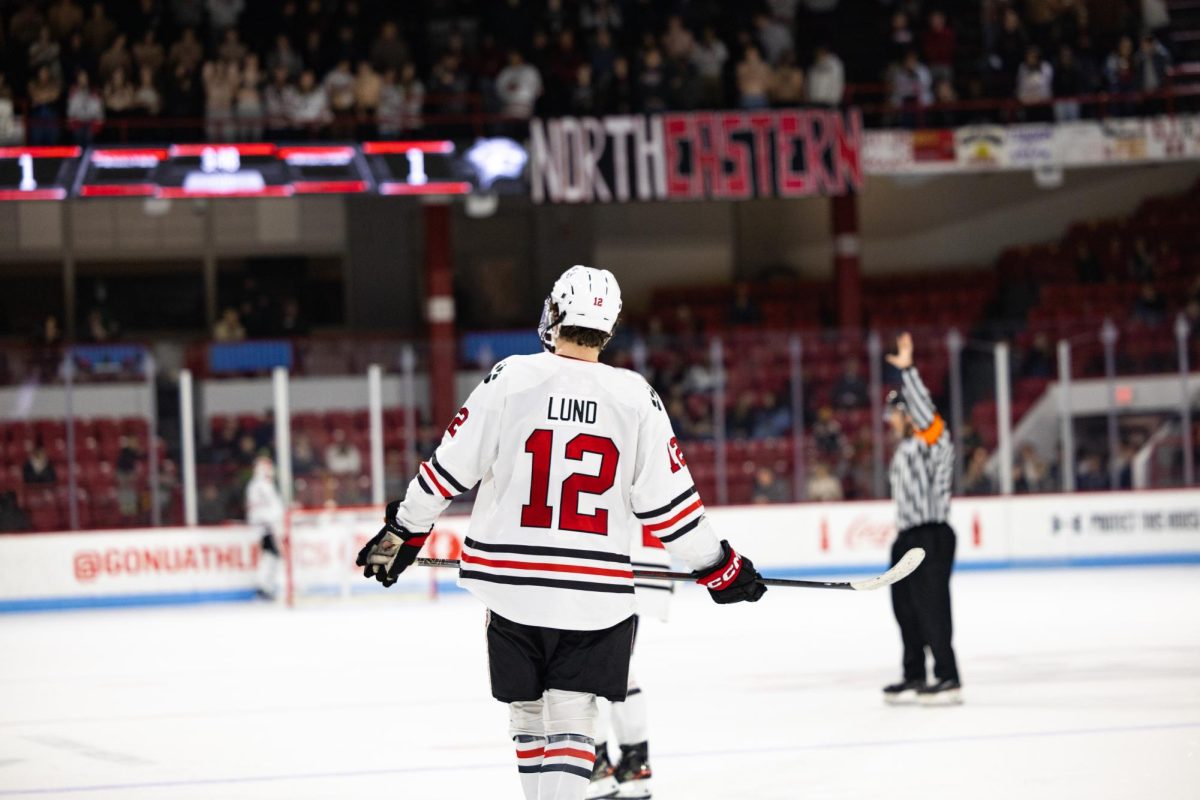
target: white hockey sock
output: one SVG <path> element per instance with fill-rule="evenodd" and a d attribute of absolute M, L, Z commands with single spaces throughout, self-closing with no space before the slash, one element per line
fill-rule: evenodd
<path fill-rule="evenodd" d="M 639 744 L 648 740 L 648 716 L 645 696 L 637 685 L 631 673 L 627 698 L 625 702 L 612 703 L 612 722 L 618 745 Z"/>
<path fill-rule="evenodd" d="M 604 751 L 611 731 L 613 703 L 603 698 L 597 697 L 597 721 L 596 725 L 595 750 L 597 755 Z"/>
<path fill-rule="evenodd" d="M 546 739 L 542 737 L 522 734 L 514 737 L 518 769 L 520 779 L 524 795 L 526 800 L 539 800 L 539 786 L 540 772 L 543 760 Z"/>
<path fill-rule="evenodd" d="M 594 741 L 589 737 L 577 734 L 553 734 L 548 736 L 540 773 L 538 800 L 583 800 L 586 795 L 595 759 Z"/>

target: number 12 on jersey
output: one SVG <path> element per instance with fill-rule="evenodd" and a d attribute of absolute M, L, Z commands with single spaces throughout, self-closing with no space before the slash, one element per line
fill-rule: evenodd
<path fill-rule="evenodd" d="M 561 484 L 558 501 L 560 530 L 603 535 L 608 535 L 608 510 L 598 507 L 592 515 L 579 512 L 579 495 L 584 494 L 600 495 L 611 489 L 615 482 L 619 453 L 615 443 L 609 438 L 580 432 L 566 443 L 564 454 L 568 460 L 582 461 L 588 453 L 601 456 L 599 475 L 575 472 L 566 477 Z M 521 512 L 521 526 L 531 528 L 553 528 L 554 509 L 550 504 L 550 473 L 554 447 L 555 431 L 548 429 L 537 429 L 532 432 L 525 443 L 525 452 L 532 456 L 530 495 L 529 503 L 523 506 Z"/>

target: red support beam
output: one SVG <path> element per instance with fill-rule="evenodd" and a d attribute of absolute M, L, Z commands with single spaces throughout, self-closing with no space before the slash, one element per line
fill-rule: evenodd
<path fill-rule="evenodd" d="M 838 323 L 844 329 L 853 329 L 861 327 L 863 322 L 862 295 L 862 284 L 859 251 L 858 216 L 857 196 L 852 190 L 845 194 L 831 198 L 831 224 L 834 246 L 834 272 L 838 302 Z"/>
<path fill-rule="evenodd" d="M 426 310 L 429 338 L 430 404 L 434 425 L 446 424 L 454 417 L 458 408 L 455 385 L 456 360 L 455 307 L 453 295 L 453 267 L 451 253 L 451 216 L 449 203 L 433 202 L 424 206 L 425 228 Z"/>

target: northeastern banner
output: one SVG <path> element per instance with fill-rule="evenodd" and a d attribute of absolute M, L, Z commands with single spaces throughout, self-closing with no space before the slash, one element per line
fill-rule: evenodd
<path fill-rule="evenodd" d="M 840 195 L 862 186 L 862 120 L 857 111 L 792 109 L 763 111 L 721 111 L 531 120 L 530 169 L 533 201 L 541 203 L 623 202 L 633 200 L 728 200 L 777 197 L 786 198 Z"/>

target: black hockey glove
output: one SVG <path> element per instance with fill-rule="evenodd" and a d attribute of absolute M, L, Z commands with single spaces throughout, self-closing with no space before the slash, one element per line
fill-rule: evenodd
<path fill-rule="evenodd" d="M 720 605 L 745 601 L 756 603 L 767 590 L 767 586 L 761 582 L 762 576 L 758 573 L 749 559 L 735 552 L 726 540 L 721 541 L 722 553 L 721 559 L 711 568 L 693 573 L 696 577 L 698 582 L 708 589 L 713 600 Z"/>
<path fill-rule="evenodd" d="M 364 568 L 364 577 L 375 578 L 387 588 L 396 583 L 400 574 L 413 564 L 426 540 L 429 532 L 421 533 L 414 533 L 399 525 L 394 519 L 400 502 L 394 501 L 386 507 L 384 527 L 359 551 L 355 564 Z"/>

